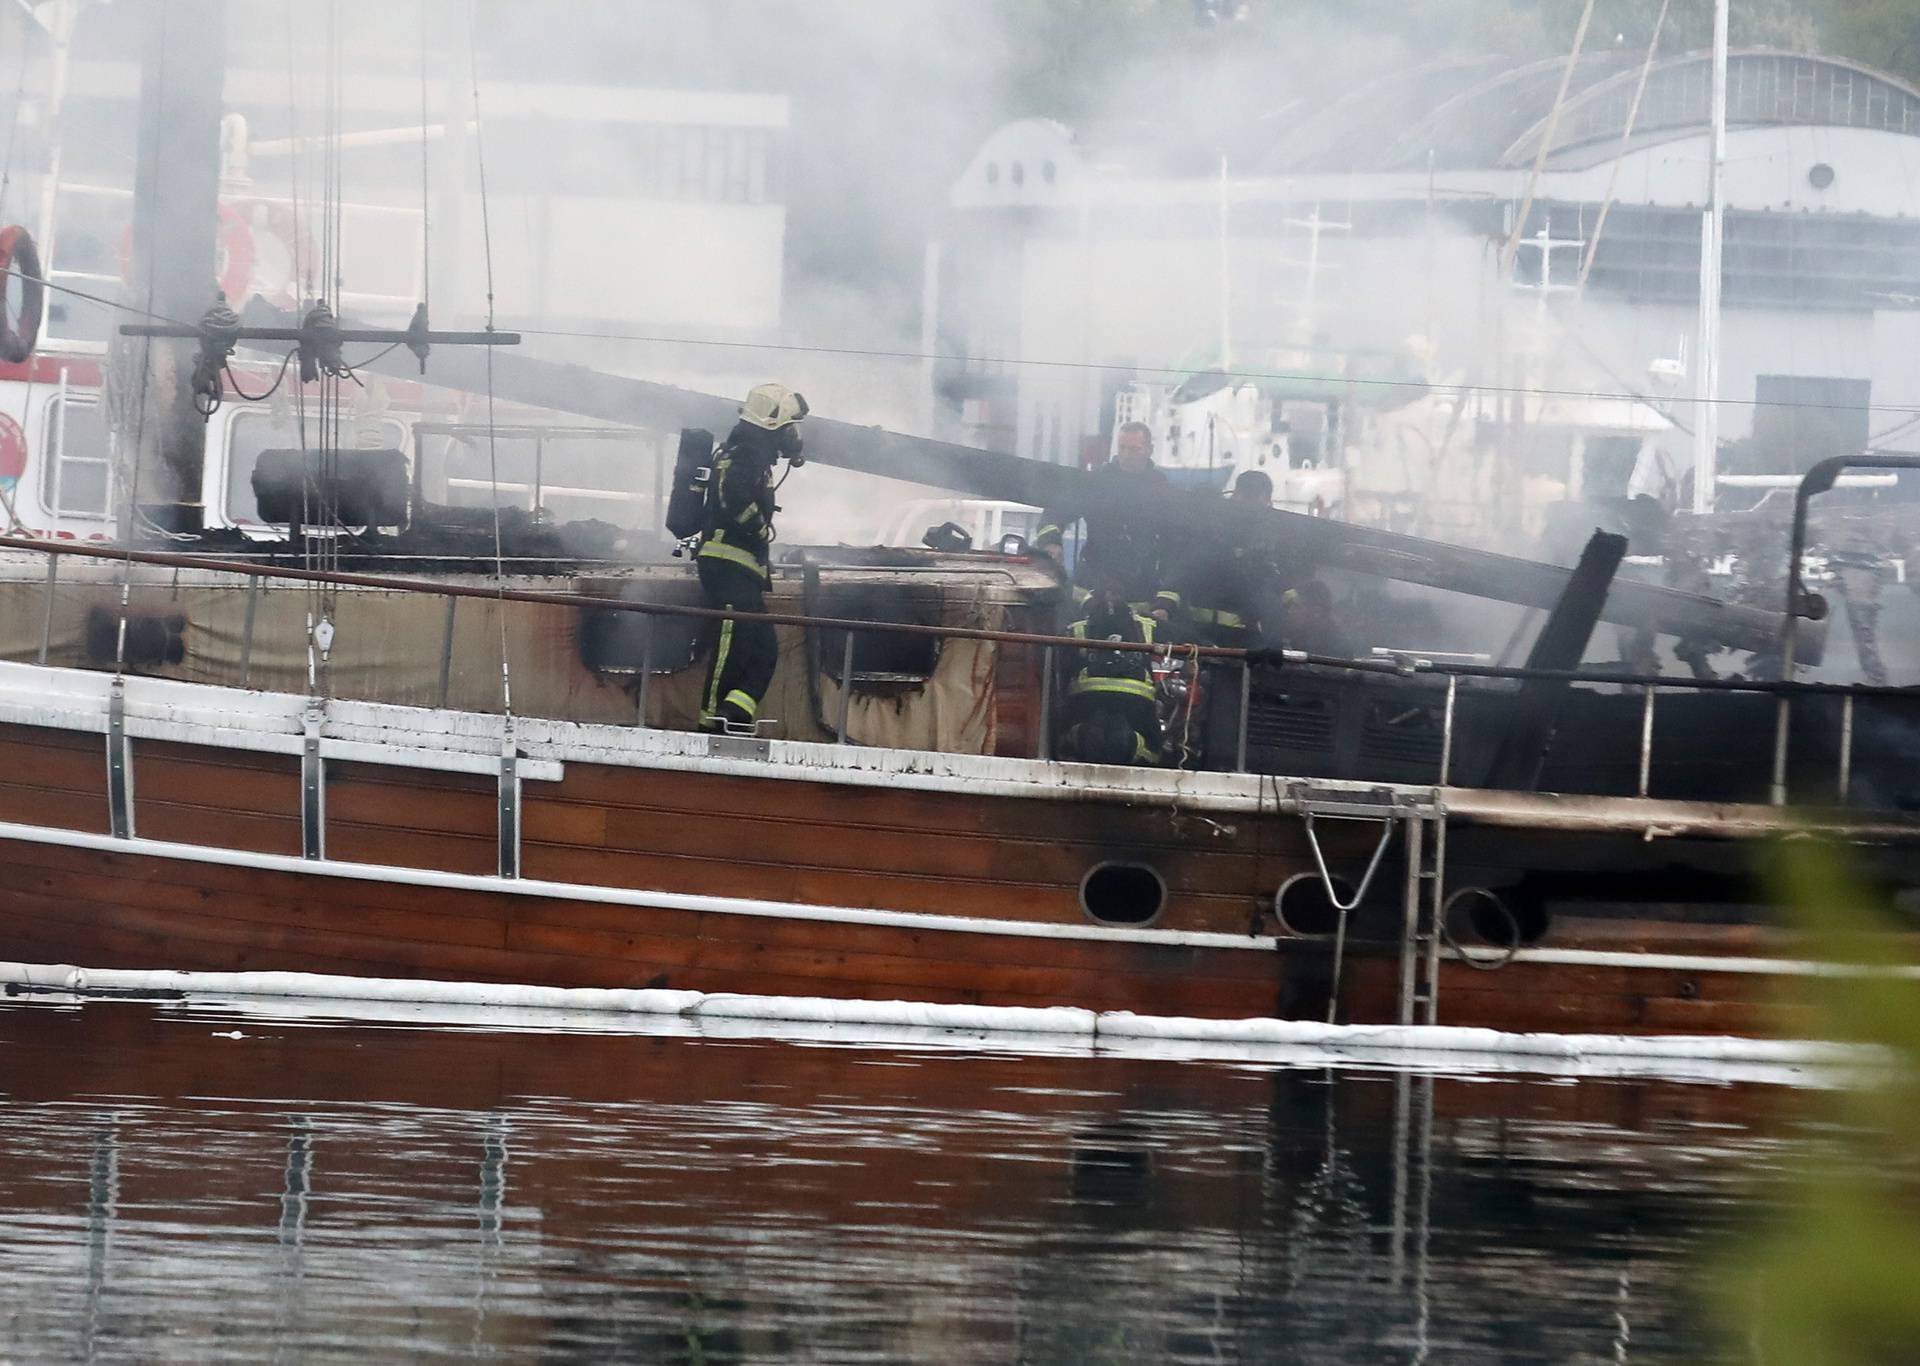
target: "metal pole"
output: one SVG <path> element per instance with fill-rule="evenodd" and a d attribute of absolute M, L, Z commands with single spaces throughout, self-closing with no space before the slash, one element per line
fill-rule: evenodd
<path fill-rule="evenodd" d="M 1248 768 L 1248 742 L 1250 718 L 1251 686 L 1251 666 L 1243 658 L 1240 673 L 1240 688 L 1235 767 L 1237 772 L 1246 772 Z"/>
<path fill-rule="evenodd" d="M 1651 684 L 1644 688 L 1644 699 L 1640 745 L 1637 795 L 1642 798 L 1648 797 L 1650 789 L 1651 750 L 1653 739 L 1656 691 Z"/>
<path fill-rule="evenodd" d="M 1036 746 L 1036 757 L 1045 760 L 1051 757 L 1050 735 L 1052 720 L 1052 693 L 1053 647 L 1043 645 L 1040 684 L 1040 700 L 1038 734 Z"/>
<path fill-rule="evenodd" d="M 1790 695 L 1782 693 L 1777 698 L 1774 738 L 1774 750 L 1770 802 L 1774 805 L 1785 805 L 1787 798 L 1787 787 L 1786 778 L 1791 699 Z"/>
<path fill-rule="evenodd" d="M 1403 924 L 1398 1021 L 1402 1025 L 1413 1024 L 1413 1015 L 1416 958 L 1419 951 L 1418 941 L 1423 822 L 1418 812 L 1410 811 L 1405 818 L 1405 873 L 1403 899 Z M 1334 1023 L 1333 1009 L 1330 1004 L 1328 1023 Z M 1333 987 L 1336 1001 L 1339 985 L 1337 976 Z"/>
<path fill-rule="evenodd" d="M 1431 832 L 1433 847 L 1429 897 L 1429 921 L 1425 949 L 1425 971 L 1426 995 L 1422 1023 L 1430 1025 L 1438 1024 L 1438 1004 L 1442 916 L 1445 905 L 1445 890 L 1448 822 L 1444 809 L 1437 806 Z"/>
<path fill-rule="evenodd" d="M 839 715 L 838 719 L 836 743 L 846 744 L 852 688 L 855 633 L 849 629 L 845 634 L 840 683 Z"/>
<path fill-rule="evenodd" d="M 45 584 L 45 608 L 43 624 L 43 635 L 38 654 L 38 663 L 44 666 L 48 662 L 54 613 L 54 593 L 59 556 L 49 554 Z"/>
<path fill-rule="evenodd" d="M 444 708 L 448 706 L 455 620 L 458 598 L 448 597 L 446 604 L 443 632 L 443 642 L 438 689 L 438 706 Z"/>
<path fill-rule="evenodd" d="M 1717 470 L 1720 303 L 1724 224 L 1722 170 L 1726 154 L 1726 119 L 1729 0 L 1715 0 L 1706 205 L 1702 218 L 1700 282 L 1699 352 L 1696 368 L 1697 405 L 1692 510 L 1697 514 L 1711 513 L 1716 492 Z"/>
<path fill-rule="evenodd" d="M 644 729 L 648 723 L 647 717 L 652 671 L 655 619 L 651 614 L 642 617 L 644 632 L 641 653 L 637 706 L 637 724 Z"/>
<path fill-rule="evenodd" d="M 1838 780 L 1838 802 L 1844 806 L 1849 799 L 1855 715 L 1855 698 L 1851 693 L 1843 697 Z"/>
<path fill-rule="evenodd" d="M 250 685 L 251 657 L 255 634 L 257 602 L 260 579 L 256 577 L 249 577 L 244 618 L 239 684 L 243 688 Z"/>
<path fill-rule="evenodd" d="M 1443 725 L 1440 764 L 1438 781 L 1441 786 L 1450 786 L 1451 767 L 1456 710 L 1458 675 L 1449 674 L 1447 678 L 1443 715 Z"/>

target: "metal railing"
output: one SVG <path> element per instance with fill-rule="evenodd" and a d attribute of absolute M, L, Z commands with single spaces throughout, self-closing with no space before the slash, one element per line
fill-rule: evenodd
<path fill-rule="evenodd" d="M 637 701 L 643 721 L 653 671 L 654 617 L 720 621 L 748 619 L 772 624 L 844 632 L 836 741 L 847 742 L 855 636 L 870 632 L 1027 646 L 1041 651 L 1041 681 L 1035 758 L 1050 758 L 1056 652 L 1116 651 L 1238 667 L 1238 702 L 1233 749 L 1235 772 L 1247 772 L 1255 669 L 1306 666 L 1401 678 L 1435 675 L 1445 679 L 1435 785 L 1451 786 L 1456 755 L 1459 684 L 1462 679 L 1565 682 L 1641 690 L 1644 699 L 1637 752 L 1637 797 L 1650 796 L 1656 696 L 1661 691 L 1747 693 L 1777 697 L 1774 744 L 1783 754 L 1793 698 L 1830 696 L 1841 699 L 1841 738 L 1835 781 L 1843 803 L 1851 791 L 1856 702 L 1882 698 L 1920 704 L 1920 689 L 1806 682 L 1683 678 L 1592 670 L 1548 670 L 1427 658 L 1403 652 L 1390 659 L 1353 659 L 1294 650 L 1097 640 L 1029 631 L 863 620 L 785 612 L 761 613 L 516 588 L 486 583 L 443 583 L 408 577 L 247 562 L 187 553 L 117 548 L 105 545 L 0 535 L 0 549 L 47 554 L 46 603 L 38 657 L 45 664 L 53 631 L 53 594 L 61 555 L 115 563 L 235 574 L 250 579 L 241 656 L 242 685 L 249 674 L 257 583 L 268 580 L 437 596 L 447 601 L 439 667 L 439 699 L 444 706 L 450 682 L 454 619 L 460 598 L 642 615 L 650 621 L 642 636 Z M 1782 783 L 1774 800 L 1786 800 Z"/>

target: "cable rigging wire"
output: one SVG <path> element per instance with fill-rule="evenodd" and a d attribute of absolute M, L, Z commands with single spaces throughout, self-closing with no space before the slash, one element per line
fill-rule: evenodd
<path fill-rule="evenodd" d="M 485 263 L 486 332 L 495 331 L 494 273 L 484 149 L 484 127 L 481 115 L 478 70 L 478 4 L 470 7 L 469 50 L 474 118 L 474 136 Z M 488 442 L 494 546 L 494 574 L 497 591 L 504 594 L 504 584 L 496 430 L 494 407 L 494 346 L 482 347 L 485 354 Z M 504 595 L 496 603 L 502 680 L 503 713 L 510 734 L 512 725 L 511 686 L 505 616 Z"/>

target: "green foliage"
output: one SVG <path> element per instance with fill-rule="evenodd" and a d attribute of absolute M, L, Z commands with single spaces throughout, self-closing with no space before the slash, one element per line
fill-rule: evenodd
<path fill-rule="evenodd" d="M 1889 1055 L 1890 1063 L 1827 1095 L 1824 1139 L 1799 1157 L 1782 1223 L 1721 1277 L 1722 1304 L 1732 1330 L 1751 1341 L 1758 1361 L 1803 1366 L 1849 1366 L 1912 1361 L 1920 1334 L 1920 1240 L 1915 1231 L 1920 1202 L 1920 1022 L 1914 981 L 1892 975 L 1848 973 L 1816 978 L 1805 1003 L 1811 1012 L 1808 1028 L 1819 1037 L 1876 1047 Z M 1903 936 L 1885 915 L 1870 910 L 1832 850 L 1798 845 L 1778 860 L 1777 883 L 1818 961 L 1872 968 L 1901 967 Z"/>

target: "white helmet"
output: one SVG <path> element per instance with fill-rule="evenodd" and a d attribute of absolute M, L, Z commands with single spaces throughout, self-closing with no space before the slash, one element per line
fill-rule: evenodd
<path fill-rule="evenodd" d="M 808 415 L 809 409 L 803 396 L 778 383 L 769 382 L 755 386 L 749 393 L 740 411 L 740 417 L 745 421 L 769 431 L 776 431 L 800 421 Z"/>

